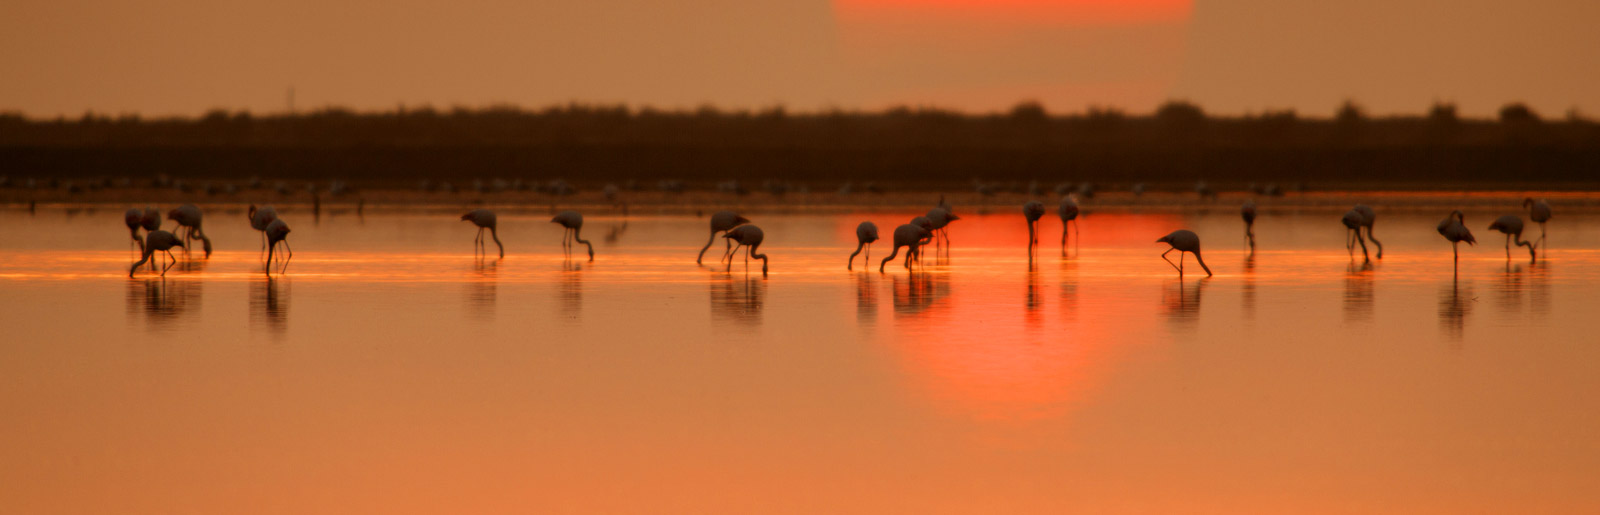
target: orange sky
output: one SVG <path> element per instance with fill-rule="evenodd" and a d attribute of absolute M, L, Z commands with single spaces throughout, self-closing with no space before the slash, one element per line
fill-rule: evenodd
<path fill-rule="evenodd" d="M 1166 98 L 1189 98 L 1214 112 L 1237 113 L 1290 107 L 1306 114 L 1327 114 L 1348 97 L 1376 112 L 1420 112 L 1435 100 L 1455 101 L 1467 114 L 1488 115 L 1508 101 L 1525 101 L 1546 116 L 1560 117 L 1569 107 L 1600 113 L 1600 33 L 1590 26 L 1600 18 L 1600 3 L 1585 0 L 1457 1 L 1444 10 L 1435 2 L 1404 0 L 1305 3 L 1268 0 L 1062 0 L 799 0 L 786 2 L 609 0 L 529 2 L 470 0 L 445 4 L 420 0 L 252 3 L 181 0 L 138 4 L 105 0 L 0 3 L 0 108 L 40 116 L 104 113 L 193 114 L 217 107 L 268 112 L 286 109 L 286 91 L 293 85 L 300 109 L 335 105 L 384 110 L 398 105 L 477 106 L 500 102 L 534 106 L 577 100 L 691 108 L 708 103 L 731 107 L 876 108 L 906 102 L 980 111 L 1004 109 L 1022 99 L 1038 99 L 1053 111 L 1068 112 L 1099 104 L 1146 112 Z"/>

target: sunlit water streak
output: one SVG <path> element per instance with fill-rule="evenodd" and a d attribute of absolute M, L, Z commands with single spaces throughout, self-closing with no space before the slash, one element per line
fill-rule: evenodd
<path fill-rule="evenodd" d="M 889 245 L 875 244 L 870 266 L 844 271 L 856 222 L 870 218 L 886 231 L 916 213 L 751 216 L 766 232 L 771 274 L 744 263 L 693 265 L 707 234 L 700 218 L 590 215 L 584 232 L 597 244 L 595 262 L 559 252 L 560 229 L 538 214 L 502 216 L 506 259 L 474 259 L 471 227 L 448 216 L 329 217 L 314 225 L 286 211 L 296 252 L 286 276 L 261 273 L 258 235 L 224 214 L 206 222 L 219 250 L 207 261 L 192 253 L 163 278 L 145 271 L 126 277 L 133 256 L 115 208 L 96 216 L 0 211 L 0 377 L 0 463 L 0 507 L 7 511 L 229 511 L 243 504 L 271 511 L 327 511 L 332 506 L 385 511 L 951 511 L 1044 509 L 1192 511 L 1591 511 L 1600 432 L 1600 348 L 1587 320 L 1600 309 L 1600 219 L 1588 212 L 1560 212 L 1540 262 L 1505 253 L 1486 226 L 1494 213 L 1467 214 L 1482 245 L 1464 249 L 1459 272 L 1433 227 L 1442 212 L 1379 208 L 1385 258 L 1367 262 L 1343 249 L 1337 210 L 1263 207 L 1254 254 L 1245 251 L 1236 210 L 1222 207 L 1197 213 L 1102 210 L 1085 216 L 1081 241 L 1063 259 L 1051 217 L 1030 265 L 1021 214 L 996 208 L 952 225 L 953 250 L 929 253 L 916 273 L 891 264 L 877 273 Z M 1214 277 L 1175 274 L 1153 239 L 1179 226 L 1197 230 Z"/>

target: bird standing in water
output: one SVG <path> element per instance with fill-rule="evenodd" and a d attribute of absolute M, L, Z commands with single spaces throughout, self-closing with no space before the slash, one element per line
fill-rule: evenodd
<path fill-rule="evenodd" d="M 1357 211 L 1353 209 L 1348 211 L 1342 216 L 1341 221 L 1347 228 L 1347 249 L 1353 257 L 1353 249 L 1357 241 L 1359 241 L 1363 250 L 1364 259 L 1369 259 L 1365 242 L 1361 235 L 1362 219 L 1362 215 Z"/>
<path fill-rule="evenodd" d="M 1058 207 L 1058 214 L 1063 224 L 1063 233 L 1061 241 L 1062 253 L 1065 257 L 1068 240 L 1068 229 L 1071 228 L 1076 232 L 1077 225 L 1075 221 L 1079 214 L 1079 206 L 1076 200 L 1071 194 L 1062 198 Z"/>
<path fill-rule="evenodd" d="M 719 233 L 724 233 L 738 226 L 749 223 L 749 220 L 732 211 L 720 211 L 713 214 L 710 220 L 711 235 L 706 245 L 702 249 L 697 259 L 697 265 L 702 263 L 704 254 L 714 242 Z M 731 240 L 724 240 L 729 242 L 722 257 L 719 261 L 730 258 L 732 249 Z"/>
<path fill-rule="evenodd" d="M 1528 247 L 1531 261 L 1536 261 L 1536 246 L 1531 242 L 1523 241 L 1521 235 L 1524 229 L 1524 222 L 1518 215 L 1505 215 L 1500 217 L 1490 225 L 1488 229 L 1500 231 L 1506 235 L 1506 254 L 1508 261 L 1510 257 L 1510 248 L 1514 238 L 1516 245 Z"/>
<path fill-rule="evenodd" d="M 1180 229 L 1155 241 L 1159 243 L 1167 243 L 1172 247 L 1160 256 L 1180 272 L 1180 279 L 1184 272 L 1182 265 L 1184 253 L 1193 253 L 1196 257 L 1197 261 L 1206 272 L 1208 277 L 1213 275 L 1203 261 L 1200 251 L 1200 241 L 1197 234 L 1188 230 Z M 1173 250 L 1180 250 L 1180 262 L 1174 265 L 1166 256 Z"/>
<path fill-rule="evenodd" d="M 267 274 L 271 274 L 275 248 L 279 243 L 283 245 L 287 254 L 282 261 L 282 271 L 286 271 L 289 261 L 292 257 L 292 251 L 286 239 L 290 231 L 287 225 L 283 220 L 275 218 L 263 228 L 263 233 L 268 240 L 267 255 L 265 270 Z"/>
<path fill-rule="evenodd" d="M 247 217 L 253 230 L 262 231 L 263 239 L 263 251 L 267 250 L 268 237 L 265 232 L 266 229 L 273 221 L 279 219 L 276 210 L 271 206 L 264 206 L 258 209 L 254 204 L 248 206 Z"/>
<path fill-rule="evenodd" d="M 1038 223 L 1044 214 L 1044 205 L 1037 201 L 1029 201 L 1023 205 L 1022 210 L 1027 223 L 1029 232 L 1028 250 L 1031 257 L 1035 245 L 1037 245 L 1037 229 Z"/>
<path fill-rule="evenodd" d="M 561 212 L 552 218 L 551 222 L 562 225 L 566 230 L 563 241 L 564 248 L 570 249 L 574 242 L 585 244 L 588 250 L 589 261 L 593 261 L 594 255 L 592 245 L 589 241 L 581 239 L 580 234 L 581 228 L 583 224 L 583 216 L 577 212 L 568 210 Z"/>
<path fill-rule="evenodd" d="M 1373 227 L 1375 220 L 1375 213 L 1372 208 L 1365 205 L 1358 204 L 1351 210 L 1361 215 L 1360 226 L 1366 228 L 1366 238 L 1371 240 L 1377 247 L 1376 259 L 1382 259 L 1383 255 L 1383 247 L 1381 243 L 1373 234 Z M 1364 251 L 1365 246 L 1363 242 Z"/>
<path fill-rule="evenodd" d="M 764 239 L 764 233 L 759 227 L 747 224 L 736 227 L 726 233 L 724 237 L 737 243 L 732 252 L 735 256 L 740 247 L 747 247 L 745 262 L 747 267 L 749 259 L 753 257 L 763 261 L 762 272 L 765 276 L 768 271 L 768 256 L 757 251 Z M 730 257 L 727 268 L 731 269 L 732 261 Z"/>
<path fill-rule="evenodd" d="M 1524 202 L 1524 207 L 1529 208 L 1530 220 L 1540 225 L 1541 231 L 1540 238 L 1533 243 L 1543 246 L 1546 234 L 1546 223 L 1552 216 L 1552 212 L 1551 208 L 1547 202 L 1543 200 L 1537 200 L 1530 198 L 1526 198 Z"/>
<path fill-rule="evenodd" d="M 144 245 L 143 241 L 138 232 L 142 225 L 142 221 L 143 211 L 133 207 L 125 212 L 125 223 L 130 232 L 131 240 L 137 244 L 141 253 Z"/>
<path fill-rule="evenodd" d="M 879 232 L 877 227 L 872 221 L 864 221 L 859 224 L 856 230 L 858 238 L 858 248 L 851 254 L 849 263 L 847 265 L 847 270 L 853 270 L 854 257 L 862 252 L 863 247 L 867 247 L 867 254 L 863 258 L 864 265 L 870 261 L 870 245 L 879 239 Z"/>
<path fill-rule="evenodd" d="M 1245 225 L 1245 235 L 1249 248 L 1253 251 L 1255 247 L 1255 243 L 1253 233 L 1253 224 L 1257 216 L 1256 203 L 1252 200 L 1247 200 L 1241 208 L 1241 215 Z"/>
<path fill-rule="evenodd" d="M 1438 224 L 1437 231 L 1445 238 L 1452 243 L 1454 258 L 1457 268 L 1459 265 L 1459 242 L 1466 242 L 1470 245 L 1475 245 L 1476 241 L 1469 229 L 1464 224 L 1464 215 L 1460 210 L 1452 211 L 1449 216 Z"/>
<path fill-rule="evenodd" d="M 931 231 L 936 238 L 942 237 L 944 246 L 948 250 L 949 244 L 948 231 L 947 227 L 952 222 L 960 219 L 960 217 L 954 214 L 947 205 L 944 204 L 944 199 L 941 197 L 939 206 L 933 208 L 925 215 L 931 222 Z"/>
<path fill-rule="evenodd" d="M 460 216 L 460 221 L 469 221 L 478 227 L 477 235 L 474 242 L 474 249 L 475 255 L 480 247 L 484 248 L 486 255 L 486 244 L 482 238 L 485 228 L 489 231 L 491 237 L 497 245 L 500 259 L 504 257 L 503 245 L 497 236 L 497 217 L 493 211 L 486 209 L 476 209 Z"/>
<path fill-rule="evenodd" d="M 163 277 L 167 270 L 176 263 L 176 259 L 169 250 L 174 246 L 183 247 L 184 243 L 171 233 L 166 231 L 158 230 L 151 232 L 146 236 L 142 245 L 143 249 L 141 258 L 130 267 L 129 277 L 133 277 L 134 272 L 142 265 L 149 260 L 154 253 L 160 251 L 166 253 L 167 257 L 172 259 L 172 263 L 166 265 L 160 270 Z"/>
<path fill-rule="evenodd" d="M 883 272 L 887 262 L 895 258 L 901 247 L 908 247 L 905 266 L 909 270 L 913 259 L 919 253 L 919 249 L 925 238 L 930 237 L 927 229 L 921 226 L 913 224 L 905 224 L 896 228 L 893 234 L 893 240 L 894 246 L 891 255 L 880 262 L 880 272 Z"/>
<path fill-rule="evenodd" d="M 204 233 L 202 227 L 202 212 L 198 207 L 192 204 L 185 204 L 168 212 L 167 217 L 175 221 L 179 226 L 179 230 L 183 232 L 184 248 L 189 249 L 188 242 L 194 239 L 202 240 L 205 257 L 209 258 L 212 252 L 212 242 Z"/>

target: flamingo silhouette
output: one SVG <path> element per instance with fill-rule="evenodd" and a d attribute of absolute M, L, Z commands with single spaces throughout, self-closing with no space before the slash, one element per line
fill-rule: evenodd
<path fill-rule="evenodd" d="M 1524 229 L 1524 223 L 1520 216 L 1514 215 L 1506 215 L 1500 217 L 1490 225 L 1488 229 L 1500 231 L 1506 235 L 1506 251 L 1507 259 L 1510 260 L 1510 248 L 1514 238 L 1517 246 L 1528 246 L 1531 261 L 1536 261 L 1536 247 L 1533 243 L 1522 240 L 1521 235 Z"/>
<path fill-rule="evenodd" d="M 475 209 L 461 216 L 460 221 L 469 221 L 478 227 L 477 235 L 474 242 L 474 249 L 475 255 L 481 246 L 486 254 L 486 244 L 482 238 L 485 228 L 489 231 L 491 237 L 497 245 L 500 259 L 504 257 L 503 245 L 497 236 L 497 217 L 493 211 L 486 209 Z"/>
<path fill-rule="evenodd" d="M 1247 200 L 1241 208 L 1241 215 L 1245 225 L 1245 236 L 1248 242 L 1249 248 L 1253 251 L 1255 247 L 1255 243 L 1253 233 L 1253 224 L 1257 216 L 1256 204 L 1254 200 Z"/>
<path fill-rule="evenodd" d="M 206 259 L 212 254 L 212 242 L 204 233 L 201 227 L 202 221 L 202 212 L 198 207 L 192 204 L 185 204 L 168 212 L 166 217 L 175 221 L 183 232 L 184 248 L 189 249 L 188 243 L 194 239 L 198 239 L 202 241 Z"/>
<path fill-rule="evenodd" d="M 864 246 L 867 248 L 867 255 L 863 257 L 864 264 L 868 263 L 870 259 L 870 244 L 879 239 L 879 232 L 877 227 L 872 221 L 864 221 L 859 224 L 856 230 L 856 234 L 858 237 L 858 248 L 851 254 L 849 263 L 847 265 L 847 270 L 853 270 L 853 264 L 855 256 L 861 253 Z"/>
<path fill-rule="evenodd" d="M 1451 212 L 1449 216 L 1438 224 L 1437 232 L 1452 243 L 1454 258 L 1457 269 L 1459 266 L 1459 242 L 1466 242 L 1470 245 L 1475 246 L 1476 240 L 1470 231 L 1464 224 L 1464 215 L 1459 209 Z"/>
<path fill-rule="evenodd" d="M 1062 198 L 1058 207 L 1058 214 L 1063 224 L 1063 233 L 1061 243 L 1063 256 L 1066 256 L 1066 249 L 1068 241 L 1068 229 L 1071 228 L 1076 232 L 1077 224 L 1074 222 L 1079 215 L 1079 206 L 1076 200 L 1071 194 Z"/>
<path fill-rule="evenodd" d="M 1381 260 L 1383 256 L 1383 247 L 1380 241 L 1374 237 L 1372 230 L 1375 220 L 1375 213 L 1372 208 L 1365 205 L 1357 204 L 1351 210 L 1361 215 L 1360 226 L 1366 228 L 1366 238 L 1372 240 L 1377 247 L 1376 257 Z M 1363 247 L 1365 251 L 1364 242 Z"/>
<path fill-rule="evenodd" d="M 1361 234 L 1362 220 L 1362 215 L 1357 211 L 1353 209 L 1343 215 L 1341 221 L 1347 228 L 1347 249 L 1353 257 L 1353 249 L 1357 241 L 1359 241 L 1363 250 L 1364 259 L 1368 259 L 1367 248 Z"/>
<path fill-rule="evenodd" d="M 912 259 L 919 253 L 919 249 L 925 238 L 930 237 L 927 229 L 921 226 L 913 224 L 905 224 L 896 228 L 893 234 L 893 240 L 894 246 L 891 255 L 880 261 L 880 273 L 884 271 L 885 264 L 896 257 L 901 247 L 907 247 L 908 251 L 905 260 L 905 266 L 909 271 Z"/>
<path fill-rule="evenodd" d="M 1545 239 L 1546 233 L 1546 223 L 1552 216 L 1552 210 L 1548 203 L 1544 200 L 1535 200 L 1531 198 L 1525 198 L 1523 205 L 1530 210 L 1530 220 L 1540 225 L 1541 231 L 1541 235 L 1539 239 L 1535 241 L 1535 244 L 1542 245 Z"/>
<path fill-rule="evenodd" d="M 1184 272 L 1182 265 L 1184 253 L 1191 253 L 1195 254 L 1197 261 L 1210 277 L 1212 273 L 1203 261 L 1200 251 L 1200 241 L 1197 234 L 1189 230 L 1181 229 L 1160 238 L 1155 242 L 1168 244 L 1172 247 L 1160 256 L 1179 272 L 1181 278 Z M 1174 265 L 1166 256 L 1173 250 L 1180 250 L 1180 262 Z"/>
<path fill-rule="evenodd" d="M 948 249 L 949 243 L 948 232 L 947 227 L 951 222 L 962 219 L 950 210 L 949 206 L 945 205 L 943 197 L 941 197 L 939 206 L 932 208 L 925 216 L 930 220 L 933 234 L 937 237 L 942 236 L 945 247 Z"/>
<path fill-rule="evenodd" d="M 749 259 L 753 257 L 763 261 L 762 272 L 765 276 L 768 271 L 768 256 L 757 251 L 764 239 L 764 232 L 757 226 L 747 224 L 736 227 L 725 234 L 724 238 L 736 242 L 728 261 L 728 269 L 731 269 L 732 255 L 737 255 L 737 251 L 742 247 L 747 247 L 745 261 L 747 268 Z"/>
<path fill-rule="evenodd" d="M 265 232 L 266 229 L 273 221 L 279 219 L 276 210 L 271 206 L 264 206 L 258 209 L 254 204 L 250 204 L 248 208 L 247 217 L 253 230 L 262 231 L 263 241 L 263 251 L 267 250 L 268 237 Z"/>
<path fill-rule="evenodd" d="M 703 256 L 715 240 L 719 232 L 724 233 L 738 226 L 749 223 L 749 220 L 732 211 L 720 211 L 713 214 L 710 220 L 710 237 L 697 258 L 697 265 L 702 264 Z M 725 240 L 728 244 L 720 261 L 731 258 L 732 245 L 730 240 Z"/>
<path fill-rule="evenodd" d="M 1044 207 L 1042 203 L 1037 201 L 1029 201 L 1023 205 L 1022 210 L 1027 223 L 1029 232 L 1028 249 L 1031 261 L 1033 249 L 1037 244 L 1037 226 L 1040 219 L 1044 214 Z"/>
<path fill-rule="evenodd" d="M 273 252 L 279 243 L 283 245 L 287 254 L 283 260 L 280 273 L 286 270 L 288 263 L 292 258 L 292 251 L 286 239 L 291 230 L 282 219 L 275 218 L 263 228 L 263 233 L 268 240 L 267 255 L 265 270 L 267 275 L 271 275 L 271 267 L 273 259 Z"/>
<path fill-rule="evenodd" d="M 138 244 L 140 253 L 142 253 L 143 241 L 140 237 L 138 231 L 141 227 L 143 211 L 136 208 L 130 208 L 125 213 L 125 222 L 127 227 L 130 231 L 131 240 Z"/>
<path fill-rule="evenodd" d="M 172 262 L 161 268 L 162 277 L 177 261 L 170 251 L 173 246 L 183 247 L 184 243 L 171 233 L 163 230 L 156 230 L 149 233 L 145 238 L 142 244 L 142 257 L 130 267 L 129 277 L 133 277 L 134 272 L 141 266 L 150 259 L 153 254 L 158 251 L 165 252 Z"/>
<path fill-rule="evenodd" d="M 589 241 L 581 239 L 580 234 L 581 228 L 583 224 L 583 216 L 577 212 L 569 210 L 561 212 L 552 218 L 551 222 L 561 224 L 566 230 L 564 235 L 563 244 L 564 248 L 570 249 L 572 242 L 581 243 L 586 245 L 588 249 L 589 260 L 593 262 L 594 254 L 592 246 Z"/>
<path fill-rule="evenodd" d="M 922 240 L 919 243 L 919 251 L 915 253 L 915 261 L 920 263 L 920 247 L 928 244 L 933 241 L 935 233 L 934 225 L 931 219 L 925 216 L 914 217 L 910 222 L 911 224 L 920 227 L 924 229 L 926 233 Z"/>

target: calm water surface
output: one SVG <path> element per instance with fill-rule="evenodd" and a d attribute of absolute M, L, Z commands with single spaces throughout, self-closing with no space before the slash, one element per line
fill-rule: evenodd
<path fill-rule="evenodd" d="M 693 264 L 708 235 L 700 217 L 590 214 L 584 234 L 595 242 L 596 260 L 565 259 L 548 213 L 501 211 L 505 259 L 476 260 L 470 252 L 474 230 L 449 208 L 416 214 L 323 215 L 284 209 L 296 253 L 286 276 L 269 280 L 260 273 L 259 241 L 237 206 L 209 206 L 206 225 L 219 250 L 207 261 L 190 255 L 164 277 L 125 274 L 133 256 L 118 206 L 0 210 L 0 464 L 0 512 L 145 512 L 358 511 L 855 512 L 1177 511 L 1184 512 L 1593 512 L 1600 502 L 1600 341 L 1593 329 L 1600 302 L 1600 215 L 1559 211 L 1537 264 L 1484 228 L 1499 212 L 1468 212 L 1468 224 L 1480 238 L 1453 274 L 1449 245 L 1433 231 L 1443 211 L 1380 205 L 1377 229 L 1385 257 L 1366 262 L 1344 250 L 1338 210 L 1263 207 L 1256 253 L 1246 253 L 1235 207 L 1183 212 L 1102 210 L 1083 218 L 1081 240 L 1062 257 L 1058 221 L 1047 216 L 1040 250 L 1030 266 L 1024 222 L 1014 208 L 966 209 L 949 231 L 955 247 L 913 274 L 895 265 L 876 271 L 889 246 L 874 245 L 870 270 L 845 271 L 856 222 L 873 219 L 886 234 L 913 213 L 749 216 L 766 231 L 772 272 Z M 1182 226 L 1200 233 L 1214 277 L 1175 275 L 1152 240 Z"/>

